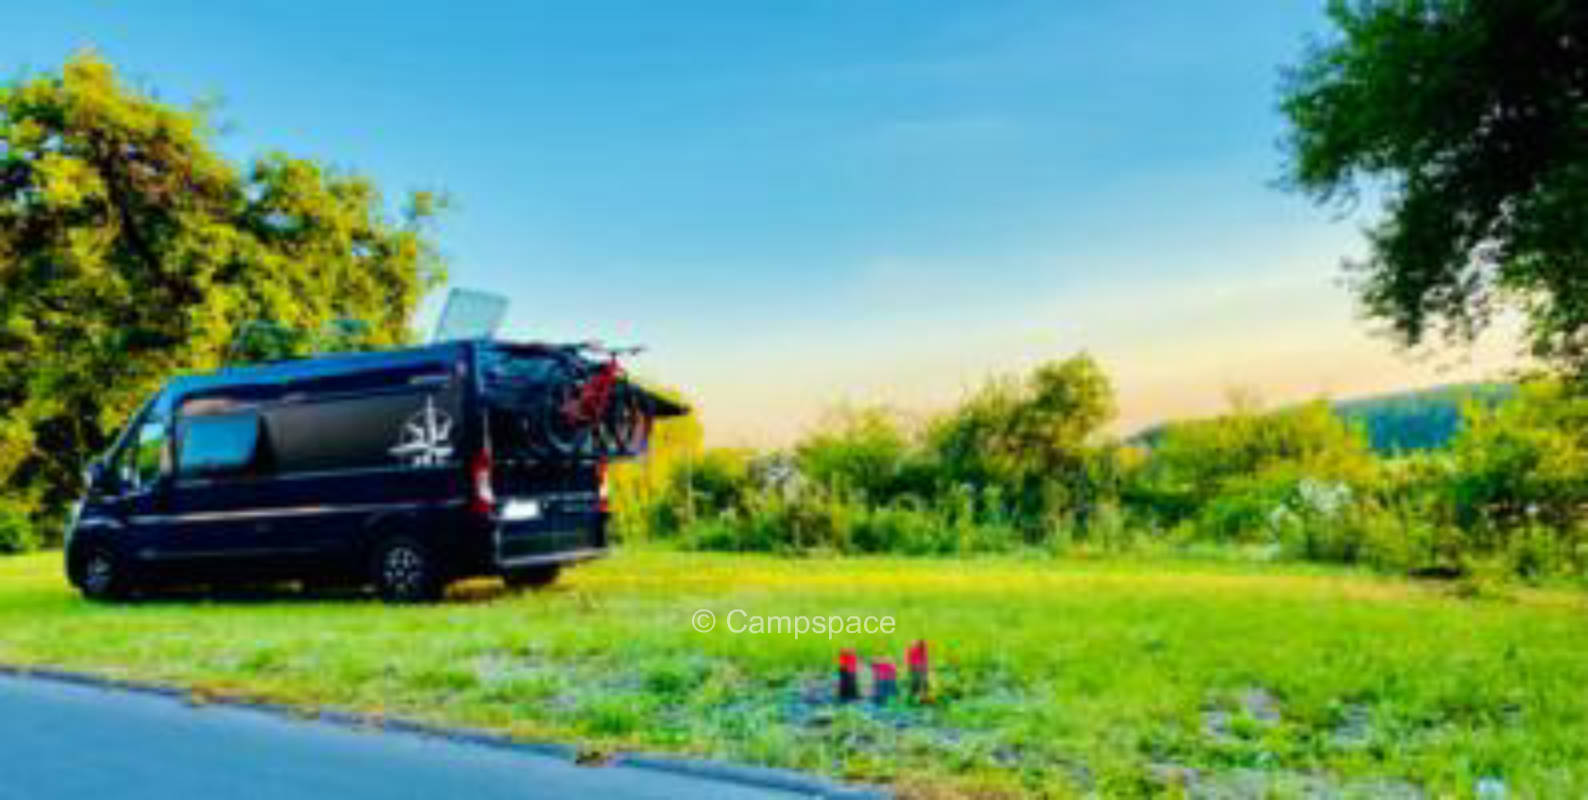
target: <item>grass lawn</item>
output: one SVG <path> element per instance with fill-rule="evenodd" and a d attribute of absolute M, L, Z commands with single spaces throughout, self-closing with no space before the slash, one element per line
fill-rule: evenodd
<path fill-rule="evenodd" d="M 524 738 L 578 741 L 593 754 L 619 748 L 692 753 L 895 783 L 911 795 L 1044 793 L 1283 795 L 1325 790 L 1373 796 L 1472 795 L 1479 781 L 1502 781 L 1512 796 L 1588 796 L 1588 594 L 1518 589 L 1505 598 L 1460 599 L 1445 587 L 1313 569 L 1172 562 L 860 559 L 804 560 L 632 550 L 571 572 L 549 591 L 507 596 L 490 585 L 465 586 L 458 599 L 432 607 L 388 607 L 368 600 L 162 600 L 121 607 L 86 604 L 61 579 L 58 553 L 0 559 L 0 662 L 55 666 L 315 706 L 336 706 L 509 731 Z M 935 704 L 884 709 L 837 707 L 827 702 L 838 647 L 895 657 L 917 636 L 931 641 L 937 674 Z M 896 633 L 839 637 L 731 634 L 725 617 L 735 608 L 757 615 L 893 615 Z M 713 633 L 695 632 L 690 617 L 701 607 L 717 614 Z"/>

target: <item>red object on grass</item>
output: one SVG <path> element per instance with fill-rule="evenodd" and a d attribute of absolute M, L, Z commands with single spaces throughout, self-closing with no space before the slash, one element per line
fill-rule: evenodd
<path fill-rule="evenodd" d="M 878 705 L 884 705 L 893 700 L 897 693 L 896 668 L 891 660 L 881 659 L 870 661 L 873 674 L 872 689 L 872 699 Z"/>
<path fill-rule="evenodd" d="M 896 680 L 897 671 L 896 667 L 890 660 L 876 660 L 871 662 L 871 666 L 874 680 L 883 681 L 891 681 Z"/>
<path fill-rule="evenodd" d="M 839 675 L 838 698 L 840 702 L 850 702 L 859 699 L 859 687 L 857 671 L 858 660 L 853 650 L 846 648 L 841 651 L 839 658 Z"/>
<path fill-rule="evenodd" d="M 839 661 L 840 671 L 850 673 L 856 672 L 858 668 L 858 661 L 855 652 L 851 649 L 846 648 L 840 652 Z"/>
<path fill-rule="evenodd" d="M 931 702 L 928 680 L 929 667 L 928 663 L 927 646 L 925 640 L 916 640 L 907 650 L 907 659 L 910 681 L 909 690 L 911 695 L 919 702 Z"/>

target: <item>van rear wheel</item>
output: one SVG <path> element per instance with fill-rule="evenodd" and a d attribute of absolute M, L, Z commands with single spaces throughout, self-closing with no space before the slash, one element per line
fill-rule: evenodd
<path fill-rule="evenodd" d="M 413 603 L 432 602 L 443 596 L 444 584 L 439 567 L 429 550 L 415 540 L 405 537 L 396 537 L 385 541 L 377 547 L 372 562 L 372 581 L 382 599 L 392 603 Z"/>
<path fill-rule="evenodd" d="M 511 589 L 540 589 L 552 584 L 560 574 L 560 565 L 552 564 L 525 568 L 509 571 L 503 575 L 504 582 Z"/>

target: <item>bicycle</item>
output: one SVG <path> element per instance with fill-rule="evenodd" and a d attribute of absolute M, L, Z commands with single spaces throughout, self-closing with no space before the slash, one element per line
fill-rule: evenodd
<path fill-rule="evenodd" d="M 583 455 L 612 456 L 634 455 L 643 450 L 648 441 L 653 422 L 648 396 L 630 383 L 618 357 L 643 353 L 644 347 L 610 348 L 598 342 L 585 342 L 553 348 L 561 356 L 548 379 L 540 419 L 541 438 L 547 449 L 559 456 Z M 600 359 L 585 358 L 586 353 L 600 354 Z"/>

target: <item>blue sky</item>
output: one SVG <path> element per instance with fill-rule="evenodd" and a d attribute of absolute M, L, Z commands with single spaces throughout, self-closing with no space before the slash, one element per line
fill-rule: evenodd
<path fill-rule="evenodd" d="M 1279 171 L 1278 71 L 1323 24 L 1320 0 L 1161 2 L 639 2 L 491 3 L 58 0 L 7 7 L 0 69 L 54 69 L 74 48 L 93 45 L 131 76 L 179 103 L 214 92 L 224 96 L 222 148 L 240 158 L 277 148 L 366 172 L 393 195 L 407 188 L 445 188 L 458 202 L 436 231 L 456 285 L 492 289 L 512 297 L 511 336 L 646 342 L 639 370 L 694 394 L 714 442 L 784 442 L 835 402 L 886 402 L 920 413 L 945 405 L 989 374 L 1089 349 L 1115 377 L 1125 429 L 1163 417 L 1217 411 L 1231 387 L 1252 388 L 1271 403 L 1467 378 L 1505 361 L 1504 341 L 1418 363 L 1399 357 L 1357 320 L 1335 269 L 1341 257 L 1360 250 L 1359 219 L 1343 219 L 1271 187 Z M 427 329 L 438 304 L 429 302 L 419 320 Z"/>

